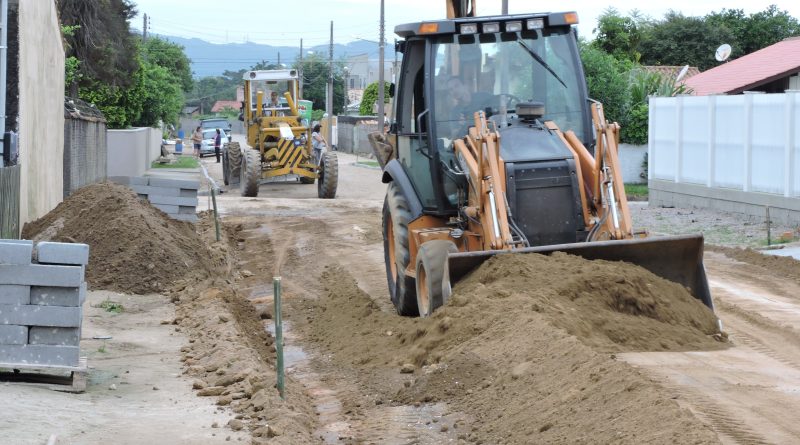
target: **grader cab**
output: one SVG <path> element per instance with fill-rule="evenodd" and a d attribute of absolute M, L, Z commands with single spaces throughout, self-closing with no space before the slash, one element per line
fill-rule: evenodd
<path fill-rule="evenodd" d="M 244 74 L 244 98 L 241 118 L 244 122 L 249 148 L 242 148 L 236 141 L 223 146 L 223 168 L 225 185 L 239 181 L 242 196 L 257 197 L 259 181 L 294 174 L 302 184 L 318 183 L 318 194 L 320 198 L 331 199 L 335 197 L 338 179 L 338 162 L 336 154 L 326 151 L 315 157 L 312 148 L 311 135 L 300 114 L 297 105 L 299 84 L 298 71 L 293 70 L 273 70 L 249 71 Z"/>

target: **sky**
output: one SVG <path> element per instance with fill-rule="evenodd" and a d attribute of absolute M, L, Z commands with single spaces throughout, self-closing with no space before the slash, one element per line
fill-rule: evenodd
<path fill-rule="evenodd" d="M 378 41 L 379 37 L 380 4 L 379 0 L 166 0 L 133 0 L 140 14 L 133 20 L 132 27 L 140 30 L 142 26 L 142 13 L 147 13 L 150 18 L 150 31 L 157 34 L 203 39 L 214 43 L 243 42 L 247 41 L 278 46 L 299 46 L 299 40 L 303 38 L 305 47 L 329 42 L 330 20 L 334 20 L 334 42 L 345 43 L 358 39 Z M 638 0 L 616 0 L 612 3 L 595 0 L 566 0 L 558 2 L 558 11 L 577 11 L 580 19 L 579 34 L 585 37 L 591 37 L 598 16 L 611 5 L 624 14 L 635 9 L 650 17 L 661 18 L 670 8 L 688 15 L 704 15 L 709 12 L 724 9 L 742 9 L 747 13 L 759 12 L 772 4 L 800 19 L 800 1 L 756 0 L 673 0 L 669 2 L 642 2 Z M 445 18 L 445 0 L 385 0 L 386 39 L 390 42 L 394 39 L 394 26 L 403 23 Z M 508 0 L 509 13 L 546 12 L 539 8 L 549 3 L 527 0 Z M 502 0 L 478 0 L 477 7 L 479 15 L 492 15 L 501 13 Z"/>

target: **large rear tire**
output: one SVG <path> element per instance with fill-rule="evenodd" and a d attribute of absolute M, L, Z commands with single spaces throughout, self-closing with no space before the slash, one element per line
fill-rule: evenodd
<path fill-rule="evenodd" d="M 331 152 L 324 152 L 319 165 L 318 176 L 318 197 L 322 199 L 333 199 L 336 195 L 338 183 L 338 158 L 336 154 Z"/>
<path fill-rule="evenodd" d="M 259 180 L 261 176 L 261 171 L 260 152 L 252 149 L 245 149 L 242 155 L 241 162 L 241 168 L 242 176 L 240 179 L 240 187 L 241 195 L 245 197 L 256 197 L 258 193 Z"/>
<path fill-rule="evenodd" d="M 402 194 L 401 189 L 391 182 L 388 187 L 383 209 L 383 223 L 384 255 L 389 292 L 392 301 L 398 314 L 405 316 L 418 316 L 418 310 L 415 292 L 415 279 L 407 276 L 405 272 L 410 262 L 409 237 L 408 225 L 411 219 L 410 207 L 407 200 Z"/>
<path fill-rule="evenodd" d="M 228 181 L 233 184 L 240 182 L 242 159 L 242 150 L 238 142 L 231 142 L 227 144 L 228 164 Z"/>
<path fill-rule="evenodd" d="M 416 261 L 416 298 L 419 317 L 429 317 L 435 310 L 443 305 L 444 301 L 442 293 L 445 264 L 448 254 L 458 252 L 456 245 L 448 240 L 431 240 L 423 244 L 418 251 Z"/>

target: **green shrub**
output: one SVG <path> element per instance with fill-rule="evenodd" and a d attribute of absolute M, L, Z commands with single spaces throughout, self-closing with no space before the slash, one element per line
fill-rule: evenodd
<path fill-rule="evenodd" d="M 364 116 L 371 116 L 375 114 L 373 111 L 373 107 L 378 98 L 378 81 L 368 85 L 364 91 L 359 109 L 359 113 Z M 384 82 L 384 99 L 387 103 L 390 97 L 389 93 L 390 89 L 390 82 Z"/>

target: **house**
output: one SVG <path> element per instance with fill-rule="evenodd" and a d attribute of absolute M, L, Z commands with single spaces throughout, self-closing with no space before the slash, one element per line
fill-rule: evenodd
<path fill-rule="evenodd" d="M 219 100 L 212 106 L 211 113 L 218 113 L 223 111 L 226 109 L 241 110 L 241 102 L 237 101 L 227 100 Z"/>
<path fill-rule="evenodd" d="M 788 90 L 800 90 L 800 37 L 793 37 L 784 40 L 701 73 L 686 80 L 684 84 L 692 89 L 694 95 L 735 94 L 740 94 L 746 91 L 755 91 L 769 93 L 782 93 Z"/>
<path fill-rule="evenodd" d="M 641 69 L 647 72 L 658 74 L 662 77 L 672 79 L 676 79 L 679 74 L 683 70 L 684 66 L 642 66 Z M 684 81 L 700 73 L 700 70 L 696 67 L 690 66 L 682 78 Z"/>
<path fill-rule="evenodd" d="M 187 106 L 185 107 L 184 107 L 181 114 L 184 116 L 192 117 L 196 117 L 200 115 L 200 107 L 198 106 Z"/>

